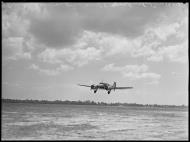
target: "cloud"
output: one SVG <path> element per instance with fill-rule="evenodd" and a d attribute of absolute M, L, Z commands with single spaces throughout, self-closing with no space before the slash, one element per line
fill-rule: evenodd
<path fill-rule="evenodd" d="M 55 49 L 50 49 L 48 48 L 44 51 L 38 55 L 39 59 L 43 61 L 44 62 L 53 64 L 57 64 L 65 62 L 69 63 L 75 66 L 81 66 L 85 65 L 90 61 L 94 60 L 98 60 L 100 56 L 100 51 L 96 49 L 93 47 L 89 47 L 85 48 L 73 48 Z"/>
<path fill-rule="evenodd" d="M 12 37 L 22 37 L 27 33 L 27 29 L 29 25 L 29 21 L 23 17 L 21 16 L 23 12 L 23 11 L 20 10 L 22 9 L 20 5 L 7 4 L 3 4 L 2 7 L 3 8 L 2 13 L 2 34 L 3 38 Z M 20 13 L 20 15 L 19 14 L 17 13 Z"/>
<path fill-rule="evenodd" d="M 41 17 L 46 17 L 47 15 L 45 14 L 47 14 L 42 4 L 38 3 L 29 3 L 31 4 L 23 3 L 18 4 L 14 3 L 3 3 L 2 6 L 2 30 L 3 36 L 4 38 L 9 37 L 25 37 L 25 36 L 30 33 L 28 31 L 31 24 L 32 17 L 33 17 L 44 19 Z"/>
<path fill-rule="evenodd" d="M 164 6 L 154 6 L 156 7 L 149 6 L 145 7 L 142 5 L 135 5 L 129 6 L 127 5 L 113 6 L 114 3 L 109 5 L 104 4 L 100 3 L 94 4 L 89 4 L 84 4 L 43 4 L 43 11 L 46 11 L 46 17 L 40 18 L 33 16 L 30 20 L 30 26 L 29 30 L 35 37 L 39 42 L 43 43 L 47 46 L 54 48 L 66 47 L 74 42 L 75 42 L 76 38 L 80 37 L 81 32 L 85 30 L 96 32 L 103 32 L 111 34 L 116 34 L 132 38 L 137 37 L 143 33 L 145 28 L 147 24 L 153 22 L 155 18 L 157 18 L 164 14 L 164 12 L 168 8 Z"/>
<path fill-rule="evenodd" d="M 133 49 L 133 45 L 134 47 L 136 43 L 133 42 L 133 40 L 131 40 L 125 37 L 119 35 L 115 35 L 101 32 L 95 33 L 97 32 L 88 31 L 84 31 L 80 39 L 78 39 L 78 43 L 86 43 L 84 44 L 87 48 L 89 46 L 93 46 L 94 47 L 102 52 L 103 56 L 111 56 L 113 55 L 131 52 Z"/>
<path fill-rule="evenodd" d="M 3 33 L 3 45 L 5 47 L 4 43 L 8 44 L 8 38 L 23 38 L 24 44 L 19 52 L 15 50 L 10 51 L 8 48 L 6 52 L 11 52 L 15 51 L 18 56 L 24 55 L 25 59 L 32 55 L 31 52 L 35 49 L 38 59 L 47 63 L 60 64 L 66 62 L 75 66 L 82 66 L 87 64 L 92 61 L 104 59 L 108 57 L 119 55 L 135 58 L 145 57 L 149 61 L 161 61 L 165 59 L 176 62 L 184 62 L 186 58 L 185 52 L 187 48 L 185 39 L 188 35 L 187 18 L 188 20 L 187 6 L 182 5 L 178 6 L 165 6 L 161 4 L 127 4 L 115 3 L 105 4 L 101 3 L 91 4 L 86 3 L 84 4 L 52 4 L 33 3 L 27 4 L 3 5 L 3 21 L 2 25 Z M 28 50 L 30 45 L 32 50 Z M 182 44 L 184 48 L 180 48 Z"/>
<path fill-rule="evenodd" d="M 159 80 L 161 76 L 160 75 L 156 73 L 148 72 L 148 66 L 144 64 L 140 65 L 130 65 L 120 66 L 116 66 L 113 64 L 109 64 L 105 66 L 102 69 L 102 71 L 113 72 L 118 72 L 122 74 L 124 78 L 125 77 L 133 80 L 144 79 L 150 79 L 154 81 L 158 81 Z"/>
<path fill-rule="evenodd" d="M 133 58 L 144 57 L 149 61 L 154 61 L 158 62 L 163 60 L 165 58 L 171 61 L 176 62 L 181 62 L 181 63 L 186 61 L 187 51 L 186 53 L 187 47 L 187 41 L 182 40 L 187 37 L 184 36 L 181 41 L 174 43 L 172 43 L 165 47 L 165 45 L 169 36 L 174 35 L 178 32 L 175 26 L 169 30 L 169 32 L 165 34 L 164 38 L 159 37 L 156 32 L 157 30 L 147 29 L 147 32 L 141 36 L 135 39 L 131 39 L 122 36 L 99 32 L 98 33 L 90 31 L 84 31 L 81 35 L 81 37 L 76 40 L 75 44 L 66 48 L 60 49 L 62 48 L 47 48 L 38 55 L 39 59 L 44 62 L 49 63 L 58 64 L 66 62 L 75 66 L 80 67 L 89 63 L 90 62 L 104 59 L 108 57 L 120 55 L 120 56 L 124 56 L 128 55 L 128 56 Z M 164 29 L 168 26 L 165 27 L 163 25 Z"/>
<path fill-rule="evenodd" d="M 56 50 L 54 49 L 47 49 L 38 55 L 39 59 L 43 61 L 44 62 L 51 63 L 52 64 L 61 63 L 61 60 L 58 59 L 59 54 L 58 56 L 59 53 L 60 55 L 60 52 L 56 52 Z"/>
<path fill-rule="evenodd" d="M 2 50 L 3 54 L 3 57 L 6 59 L 10 59 L 14 60 L 21 59 L 31 59 L 31 55 L 30 52 L 26 51 L 25 51 L 24 47 L 25 49 L 24 44 L 24 39 L 21 37 L 10 37 L 6 39 L 3 39 L 3 43 L 2 41 L 3 46 Z"/>
<path fill-rule="evenodd" d="M 76 12 L 73 7 L 68 7 L 63 4 L 57 5 L 59 4 L 43 4 L 44 8 L 47 13 L 47 17 L 40 18 L 33 16 L 30 21 L 30 30 L 29 28 L 30 33 L 34 36 L 39 43 L 42 43 L 49 47 L 56 48 L 62 47 L 73 43 L 80 32 L 82 28 L 81 25 L 81 20 L 80 18 Z"/>
<path fill-rule="evenodd" d="M 24 4 L 7 3 L 3 3 L 2 6 L 2 36 L 3 58 L 16 60 L 19 59 L 31 59 L 32 51 L 33 53 L 35 43 L 33 38 L 29 32 L 28 31 L 30 24 L 30 20 L 29 15 L 43 15 L 41 14 L 43 13 L 39 14 L 39 9 L 40 4 L 37 4 L 33 3 L 26 5 L 28 4 L 22 3 Z"/>
<path fill-rule="evenodd" d="M 36 64 L 32 64 L 29 68 L 35 70 L 36 70 L 42 73 L 50 76 L 54 76 L 59 74 L 64 71 L 68 71 L 73 69 L 73 67 L 66 65 L 62 64 L 58 67 L 54 69 L 45 69 L 41 68 L 37 65 Z"/>
<path fill-rule="evenodd" d="M 165 47 L 162 53 L 165 55 L 167 55 L 167 59 L 168 57 L 171 61 L 176 62 L 187 63 L 188 61 L 188 47 L 187 49 L 188 45 L 188 43 L 186 40 L 184 43 L 177 45 L 176 45 Z"/>
<path fill-rule="evenodd" d="M 160 23 L 155 26 L 150 26 L 152 27 L 147 28 L 143 36 L 137 38 L 137 41 L 141 44 L 135 48 L 137 49 L 133 51 L 135 52 L 132 52 L 132 57 L 146 57 L 148 61 L 161 61 L 165 58 L 168 59 L 173 62 L 179 62 L 183 63 L 187 62 L 187 57 L 186 59 L 188 47 L 188 43 L 187 39 L 188 35 L 187 28 L 188 30 L 187 23 L 187 19 L 189 19 L 185 16 L 180 20 L 182 21 L 176 21 L 173 23 Z"/>
<path fill-rule="evenodd" d="M 187 57 L 188 43 L 187 39 L 188 35 L 187 31 L 183 31 L 188 27 L 184 27 L 184 23 L 174 23 L 171 25 L 162 25 L 158 28 L 160 32 L 162 28 L 162 32 L 158 34 L 157 29 L 152 28 L 154 27 L 147 28 L 146 32 L 141 36 L 137 38 L 133 39 L 132 39 L 118 35 L 109 34 L 100 32 L 96 33 L 95 32 L 87 31 L 83 32 L 83 36 L 77 41 L 83 43 L 84 47 L 91 46 L 95 47 L 96 49 L 100 51 L 101 56 L 99 57 L 104 58 L 116 55 L 125 56 L 127 55 L 133 58 L 144 57 L 149 61 L 157 61 L 155 62 L 161 61 L 164 59 L 168 59 L 169 61 L 183 63 L 187 62 Z M 177 36 L 180 35 L 180 38 Z M 165 33 L 164 31 L 165 28 Z"/>
<path fill-rule="evenodd" d="M 134 43 L 131 43 L 125 38 L 118 35 L 112 35 L 104 33 L 96 33 L 88 31 L 84 31 L 81 36 L 76 42 L 76 43 L 68 48 L 59 49 L 53 48 L 47 48 L 38 55 L 39 59 L 44 62 L 54 64 L 58 64 L 66 62 L 75 66 L 81 67 L 93 61 L 101 60 L 107 57 L 114 55 L 120 54 L 124 54 L 128 52 L 132 49 L 132 45 L 130 45 Z"/>

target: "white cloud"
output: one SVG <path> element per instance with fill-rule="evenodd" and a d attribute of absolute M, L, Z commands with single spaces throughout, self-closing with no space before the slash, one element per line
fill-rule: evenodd
<path fill-rule="evenodd" d="M 14 37 L 12 36 L 16 37 L 20 37 L 26 35 L 28 26 L 29 26 L 29 21 L 21 16 L 21 15 L 17 14 L 19 13 L 18 8 L 16 10 L 16 8 L 12 6 L 10 9 L 5 8 L 5 10 L 3 10 L 2 19 L 2 33 L 3 37 L 10 37 L 8 36 Z M 13 12 L 9 12 L 8 10 L 12 11 Z M 20 13 L 22 13 L 21 11 Z"/>
<path fill-rule="evenodd" d="M 3 3 L 2 8 L 3 6 L 2 17 L 2 38 L 3 44 L 2 42 L 3 52 L 3 58 L 6 59 L 10 59 L 14 60 L 21 59 L 31 59 L 31 54 L 34 49 L 35 49 L 34 45 L 35 45 L 34 39 L 28 31 L 30 24 L 31 16 L 37 16 L 42 19 L 42 15 L 44 16 L 42 11 L 41 4 L 33 3 L 28 4 L 22 3 L 23 4 L 9 3 Z"/>
<path fill-rule="evenodd" d="M 123 4 L 117 3 L 109 4 L 108 12 L 96 5 L 90 5 L 86 7 L 82 5 L 72 5 L 72 8 L 76 8 L 76 12 L 62 5 L 51 5 L 51 6 L 44 4 L 31 3 L 29 4 L 18 4 L 3 6 L 4 10 L 3 9 L 2 21 L 3 38 L 22 38 L 25 44 L 34 48 L 34 45 L 41 45 L 45 46 L 45 50 L 38 55 L 39 59 L 45 62 L 55 64 L 59 64 L 67 62 L 75 66 L 82 66 L 87 64 L 92 61 L 103 59 L 107 57 L 118 55 L 125 56 L 129 56 L 133 58 L 144 57 L 149 61 L 161 61 L 165 59 L 176 62 L 183 62 L 186 60 L 187 52 L 186 53 L 188 47 L 186 46 L 187 40 L 183 43 L 185 38 L 188 36 L 187 14 L 178 7 L 178 16 L 170 18 L 170 13 L 164 8 L 158 6 L 155 10 L 153 15 L 158 18 L 155 23 L 152 20 L 152 15 L 148 13 L 152 12 L 152 7 L 147 6 L 147 8 L 137 6 L 131 7 L 128 10 L 124 9 Z M 11 52 L 16 51 L 15 56 L 9 57 L 13 59 L 23 58 L 27 59 L 31 58 L 31 51 L 25 51 L 27 46 L 21 46 L 18 51 L 13 49 L 17 47 L 12 47 Z M 136 20 L 132 15 L 126 22 L 123 18 L 122 14 L 124 13 L 129 14 L 132 10 L 137 10 L 138 12 Z M 95 19 L 91 19 L 91 16 L 85 12 L 90 10 L 92 10 L 95 15 Z M 180 41 L 177 43 L 172 43 L 168 46 L 168 38 L 173 36 L 173 41 Z M 105 19 L 98 20 L 94 21 L 94 20 L 99 18 L 101 14 L 105 14 Z M 34 38 L 33 43 L 26 42 L 27 40 L 31 42 L 30 38 Z M 112 23 L 107 26 L 106 27 L 104 23 Z M 66 47 L 66 42 L 67 40 L 70 44 Z M 162 10 L 166 10 L 166 14 L 162 13 Z M 136 30 L 137 27 L 135 21 L 140 28 Z M 110 14 L 114 9 L 115 14 Z M 11 49 L 6 49 L 7 53 Z M 46 44 L 50 42 L 55 44 Z M 59 47 L 47 45 L 55 45 Z M 181 44 L 184 48 L 180 48 Z M 69 13 L 73 16 L 68 16 Z M 146 15 L 149 15 L 146 20 Z M 9 8 L 6 6 L 12 6 Z M 81 19 L 82 16 L 85 19 Z M 130 29 L 134 29 L 131 32 Z M 134 37 L 133 33 L 136 33 Z M 74 40 L 69 40 L 74 38 Z"/>
<path fill-rule="evenodd" d="M 72 60 L 70 61 L 73 63 L 75 64 L 73 65 L 82 66 L 88 63 L 89 61 L 98 60 L 100 59 L 100 55 L 101 51 L 93 47 L 89 47 L 85 49 L 78 49 L 73 52 L 74 55 L 72 55 L 76 57 Z"/>
<path fill-rule="evenodd" d="M 103 33 L 97 33 L 89 31 L 84 31 L 82 35 L 76 42 L 76 43 L 69 47 L 65 48 L 47 48 L 38 55 L 39 59 L 43 61 L 44 62 L 54 64 L 59 64 L 65 62 L 67 62 L 75 66 L 81 67 L 82 66 L 87 64 L 92 61 L 99 60 L 100 60 L 107 57 L 119 54 L 123 54 L 124 55 L 132 50 L 133 50 L 132 46 L 137 44 L 138 43 L 133 43 L 128 40 L 124 37 L 118 35 L 114 35 Z"/>
<path fill-rule="evenodd" d="M 147 59 L 147 60 L 152 61 L 159 61 L 163 60 L 163 58 L 169 59 L 171 62 L 186 63 L 188 62 L 188 43 L 186 39 L 185 41 L 179 44 L 166 46 L 161 47 L 157 52 L 153 52 Z"/>
<path fill-rule="evenodd" d="M 165 23 L 157 24 L 158 27 L 153 26 L 147 28 L 143 36 L 140 36 L 137 40 L 142 44 L 138 47 L 136 47 L 136 51 L 135 49 L 133 53 L 132 51 L 132 57 L 146 57 L 148 61 L 161 61 L 165 58 L 170 60 L 168 61 L 177 62 L 183 63 L 187 62 L 187 58 L 188 51 L 187 53 L 188 47 L 188 43 L 187 39 L 188 35 L 187 28 L 187 20 L 186 22 L 187 17 L 183 17 L 185 18 L 182 18 L 182 21 L 178 21 L 172 24 Z M 172 37 L 172 41 L 168 41 L 170 37 L 171 39 Z"/>
<path fill-rule="evenodd" d="M 158 62 L 163 60 L 163 56 L 161 54 L 157 53 L 154 52 L 151 56 L 146 59 L 149 61 L 151 61 Z"/>
<path fill-rule="evenodd" d="M 100 51 L 93 47 L 82 48 L 78 48 L 70 47 L 72 48 L 56 49 L 50 49 L 48 48 L 44 51 L 38 55 L 39 59 L 47 63 L 51 63 L 53 64 L 67 62 L 73 65 L 78 66 L 82 66 L 86 64 L 90 61 L 94 60 L 98 60 L 100 57 Z"/>
<path fill-rule="evenodd" d="M 61 63 L 61 60 L 58 59 L 58 57 L 60 53 L 61 52 L 56 52 L 56 50 L 54 49 L 45 49 L 45 51 L 44 51 L 37 56 L 41 59 L 39 60 L 43 60 L 41 61 L 54 64 L 57 63 Z"/>
<path fill-rule="evenodd" d="M 132 42 L 127 38 L 126 37 L 115 34 L 111 34 L 100 32 L 96 33 L 91 31 L 84 31 L 83 34 L 79 40 L 79 42 L 86 43 L 86 46 L 92 46 L 98 49 L 102 52 L 103 56 L 110 56 L 118 54 L 124 54 L 130 52 L 136 44 L 135 42 Z"/>
<path fill-rule="evenodd" d="M 24 3 L 22 4 L 23 8 L 23 14 L 26 15 L 31 14 L 36 17 L 40 18 L 44 18 L 48 16 L 48 13 L 46 9 L 44 4 L 42 3 L 33 3 L 27 4 L 29 3 Z"/>
<path fill-rule="evenodd" d="M 59 74 L 64 71 L 68 71 L 73 69 L 73 67 L 66 65 L 62 64 L 58 67 L 54 69 L 44 69 L 39 67 L 38 65 L 33 64 L 28 68 L 34 69 L 32 70 L 36 70 L 42 73 L 50 76 L 54 76 Z"/>
<path fill-rule="evenodd" d="M 30 66 L 30 68 L 36 70 L 40 68 L 36 65 L 34 64 L 33 64 Z"/>
<path fill-rule="evenodd" d="M 179 27 L 180 27 L 179 23 L 176 22 L 176 23 L 169 24 L 165 23 L 166 24 L 157 25 L 157 27 L 148 28 L 146 32 L 149 33 L 147 32 L 152 32 L 157 38 L 163 41 L 167 40 L 168 37 L 173 34 L 176 34 Z"/>
<path fill-rule="evenodd" d="M 174 23 L 169 25 L 165 24 L 160 25 L 159 27 L 155 27 L 155 29 L 153 26 L 147 29 L 143 35 L 138 37 L 139 38 L 131 39 L 118 35 L 112 35 L 107 33 L 103 33 L 99 32 L 97 33 L 90 31 L 85 31 L 81 37 L 78 41 L 82 43 L 86 46 L 92 46 L 99 50 L 101 55 L 101 58 L 105 58 L 107 57 L 116 55 L 125 56 L 127 55 L 133 57 L 133 58 L 144 57 L 149 61 L 157 61 L 155 62 L 161 61 L 164 59 L 168 59 L 169 61 L 176 62 L 183 62 L 187 55 L 187 51 L 188 47 L 187 43 L 187 33 L 184 29 L 185 22 L 176 22 Z M 170 44 L 167 40 L 171 37 L 173 40 Z"/>
<path fill-rule="evenodd" d="M 188 44 L 187 46 L 188 42 L 186 41 L 181 44 L 172 46 L 167 46 L 169 47 L 164 48 L 163 54 L 168 56 L 166 57 L 169 58 L 171 61 L 176 62 L 187 63 L 188 61 Z"/>
<path fill-rule="evenodd" d="M 35 17 L 33 16 L 40 18 L 47 17 L 47 11 L 43 8 L 43 4 L 37 3 L 29 3 L 31 4 L 25 3 L 20 4 L 10 3 L 3 3 L 2 8 L 3 6 L 2 17 L 2 29 L 3 37 L 24 37 L 28 35 L 28 30 L 30 26 L 31 22 L 31 17 Z"/>
<path fill-rule="evenodd" d="M 144 64 L 140 65 L 130 65 L 120 66 L 116 66 L 113 64 L 109 64 L 105 66 L 101 69 L 104 71 L 118 72 L 122 74 L 125 77 L 129 78 L 133 80 L 142 79 L 150 79 L 156 81 L 158 81 L 159 80 L 161 76 L 160 75 L 156 73 L 148 72 L 148 66 Z"/>
<path fill-rule="evenodd" d="M 92 61 L 97 60 L 105 59 L 107 57 L 119 55 L 121 56 L 125 56 L 127 55 L 133 57 L 133 58 L 144 57 L 149 61 L 154 61 L 158 62 L 164 59 L 168 59 L 175 62 L 185 62 L 187 54 L 186 50 L 187 48 L 186 41 L 177 45 L 176 43 L 168 46 L 164 46 L 167 38 L 175 33 L 179 32 L 181 31 L 177 31 L 180 25 L 176 23 L 172 25 L 163 25 L 156 29 L 152 29 L 152 27 L 146 31 L 143 35 L 139 37 L 134 39 L 130 39 L 119 35 L 112 35 L 107 33 L 103 33 L 99 32 L 97 33 L 90 31 L 84 31 L 82 35 L 78 39 L 75 44 L 66 48 L 47 48 L 38 55 L 39 59 L 45 62 L 49 63 L 58 64 L 66 62 L 79 67 L 87 64 Z M 185 38 L 187 37 L 182 37 Z"/>
<path fill-rule="evenodd" d="M 26 59 L 30 59 L 31 57 L 31 56 L 30 52 L 28 52 L 24 51 L 24 47 L 25 49 L 24 45 L 23 47 L 24 41 L 23 37 L 10 37 L 6 39 L 3 39 L 3 54 L 4 58 L 9 59 L 10 59 L 14 60 L 23 58 Z"/>

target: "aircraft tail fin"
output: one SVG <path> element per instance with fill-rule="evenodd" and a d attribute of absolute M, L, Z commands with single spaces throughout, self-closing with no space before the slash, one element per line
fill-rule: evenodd
<path fill-rule="evenodd" d="M 113 84 L 114 92 L 116 87 L 116 82 L 114 82 Z"/>

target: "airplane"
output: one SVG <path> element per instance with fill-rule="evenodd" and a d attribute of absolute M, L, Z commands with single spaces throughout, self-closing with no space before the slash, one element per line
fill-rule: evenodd
<path fill-rule="evenodd" d="M 95 94 L 96 93 L 98 89 L 104 89 L 108 91 L 108 94 L 110 94 L 111 90 L 115 90 L 114 91 L 117 89 L 131 89 L 134 87 L 116 87 L 116 82 L 113 83 L 113 85 L 107 84 L 109 83 L 101 82 L 99 84 L 95 85 L 96 84 L 91 85 L 87 85 L 77 84 L 80 86 L 90 87 L 92 91 L 93 89 Z"/>

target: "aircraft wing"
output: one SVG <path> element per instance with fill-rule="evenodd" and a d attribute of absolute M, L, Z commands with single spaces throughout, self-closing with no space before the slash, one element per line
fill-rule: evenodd
<path fill-rule="evenodd" d="M 115 87 L 115 89 L 132 89 L 134 87 Z"/>
<path fill-rule="evenodd" d="M 77 84 L 80 86 L 91 87 L 91 85 L 85 85 Z"/>

